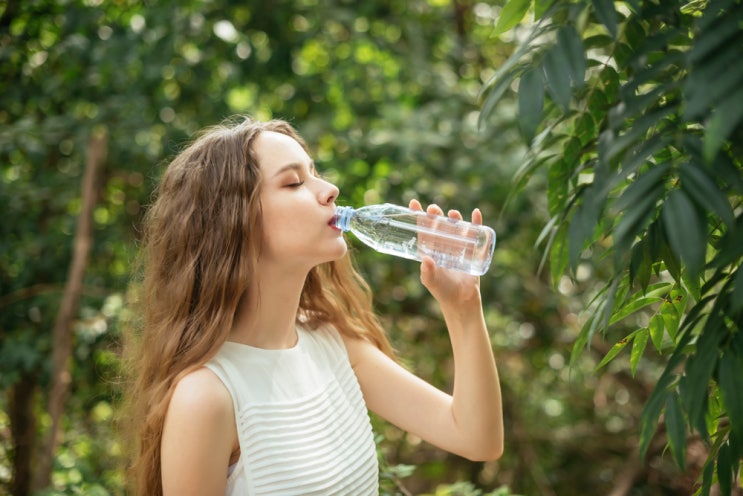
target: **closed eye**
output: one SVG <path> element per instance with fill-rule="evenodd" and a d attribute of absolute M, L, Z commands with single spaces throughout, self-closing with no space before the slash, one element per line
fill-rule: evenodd
<path fill-rule="evenodd" d="M 304 181 L 300 181 L 286 185 L 286 187 L 291 188 L 296 188 L 301 187 L 304 183 Z"/>

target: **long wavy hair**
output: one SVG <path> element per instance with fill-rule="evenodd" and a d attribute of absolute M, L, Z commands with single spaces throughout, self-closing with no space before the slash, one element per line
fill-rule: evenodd
<path fill-rule="evenodd" d="M 129 374 L 126 417 L 131 462 L 128 479 L 131 493 L 142 496 L 162 495 L 161 468 L 161 443 L 165 416 L 174 387 L 183 376 L 202 366 L 214 356 L 228 337 L 239 301 L 248 289 L 256 267 L 262 241 L 261 206 L 259 200 L 261 180 L 259 165 L 253 146 L 256 137 L 263 131 L 279 132 L 294 138 L 309 153 L 307 145 L 288 122 L 277 120 L 262 122 L 241 116 L 206 129 L 169 164 L 155 192 L 155 198 L 145 217 L 139 267 L 138 302 L 141 308 L 141 322 L 126 333 L 124 345 L 124 372 Z M 338 260 L 320 265 L 310 270 L 301 295 L 297 321 L 310 330 L 330 324 L 345 335 L 369 340 L 390 356 L 395 355 L 372 307 L 371 291 L 347 255 Z"/>

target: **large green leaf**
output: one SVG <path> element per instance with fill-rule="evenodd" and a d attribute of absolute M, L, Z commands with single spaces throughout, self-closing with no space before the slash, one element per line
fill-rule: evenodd
<path fill-rule="evenodd" d="M 529 69 L 521 76 L 518 93 L 519 115 L 519 125 L 526 141 L 531 142 L 535 136 L 537 128 L 542 120 L 542 114 L 544 102 L 544 89 L 541 76 L 537 70 Z"/>
<path fill-rule="evenodd" d="M 680 347 L 676 348 L 667 362 L 664 370 L 657 382 L 650 396 L 644 406 L 640 418 L 640 445 L 639 443 L 640 454 L 643 459 L 646 456 L 648 447 L 657 428 L 657 424 L 668 396 L 670 393 L 669 389 L 677 379 L 676 370 L 684 358 L 685 354 L 681 352 L 683 348 L 691 339 L 691 333 L 687 333 L 681 338 Z"/>
<path fill-rule="evenodd" d="M 662 208 L 663 225 L 671 247 L 686 265 L 691 274 L 698 274 L 704 264 L 707 244 L 707 233 L 706 224 L 700 216 L 697 210 L 684 191 L 680 189 L 674 189 L 668 196 Z"/>
<path fill-rule="evenodd" d="M 727 95 L 738 89 L 743 81 L 743 65 L 737 63 L 743 55 L 743 50 L 739 45 L 726 46 L 722 52 L 717 54 L 703 65 L 692 69 L 684 85 L 686 104 L 684 110 L 684 118 L 691 120 L 706 114 Z"/>
<path fill-rule="evenodd" d="M 570 62 L 567 56 L 560 47 L 556 45 L 547 50 L 543 57 L 542 64 L 548 91 L 555 103 L 565 112 L 569 108 L 571 96 L 571 83 Z"/>
<path fill-rule="evenodd" d="M 718 345 L 720 337 L 719 328 L 707 326 L 699 337 L 696 344 L 696 351 L 688 361 L 686 365 L 683 380 L 684 385 L 682 399 L 686 411 L 689 418 L 689 423 L 696 426 L 704 423 L 704 409 L 710 380 L 719 358 Z"/>
<path fill-rule="evenodd" d="M 727 410 L 732 430 L 738 439 L 743 439 L 743 394 L 743 358 L 740 354 L 740 350 L 731 346 L 723 354 L 719 363 L 718 378 L 719 386 L 723 401 Z"/>
<path fill-rule="evenodd" d="M 612 37 L 616 39 L 618 32 L 618 17 L 615 9 L 613 0 L 592 0 L 592 2 L 596 16 L 601 23 L 606 27 Z"/>
<path fill-rule="evenodd" d="M 568 62 L 568 66 L 570 79 L 574 88 L 579 89 L 583 87 L 585 81 L 586 61 L 586 54 L 580 36 L 573 26 L 563 26 L 557 32 L 557 49 L 561 51 L 563 55 L 562 58 Z"/>
<path fill-rule="evenodd" d="M 495 27 L 494 34 L 497 35 L 501 34 L 511 29 L 521 21 L 527 12 L 531 4 L 531 0 L 509 0 L 503 7 Z"/>
<path fill-rule="evenodd" d="M 660 353 L 663 351 L 663 340 L 665 328 L 663 317 L 661 313 L 656 313 L 650 320 L 648 328 L 652 342 L 657 351 Z"/>
<path fill-rule="evenodd" d="M 720 447 L 717 456 L 717 470 L 718 480 L 721 496 L 730 496 L 732 492 L 733 464 L 733 456 L 731 452 L 730 445 L 727 443 L 723 443 Z"/>
<path fill-rule="evenodd" d="M 709 211 L 717 214 L 729 228 L 733 227 L 735 222 L 733 212 L 729 202 L 703 167 L 695 163 L 685 163 L 679 169 L 679 173 L 683 190 L 696 202 Z"/>
<path fill-rule="evenodd" d="M 686 464 L 686 426 L 678 394 L 674 392 L 669 395 L 666 404 L 666 412 L 665 417 L 668 440 L 671 450 L 674 459 L 681 470 L 685 470 Z"/>
<path fill-rule="evenodd" d="M 580 258 L 580 254 L 584 248 L 587 240 L 591 240 L 593 232 L 595 228 L 598 214 L 596 210 L 596 206 L 589 202 L 585 201 L 579 205 L 571 219 L 568 230 L 569 263 L 571 268 L 575 271 Z"/>
<path fill-rule="evenodd" d="M 734 312 L 740 312 L 743 308 L 743 266 L 739 265 L 739 266 L 735 272 L 734 282 L 734 286 L 733 290 L 731 294 L 731 310 Z"/>
<path fill-rule="evenodd" d="M 735 129 L 740 125 L 743 120 L 743 87 L 739 87 L 728 94 L 714 110 L 706 124 L 704 140 L 704 156 L 707 162 L 711 162 L 725 141 L 728 140 Z"/>

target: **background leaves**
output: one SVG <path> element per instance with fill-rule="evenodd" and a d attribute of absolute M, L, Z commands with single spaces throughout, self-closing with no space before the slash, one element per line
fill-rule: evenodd
<path fill-rule="evenodd" d="M 582 348 L 595 345 L 595 332 L 617 336 L 598 366 L 607 369 L 631 342 L 629 369 L 634 376 L 646 355 L 648 337 L 665 361 L 663 372 L 640 417 L 640 454 L 648 454 L 661 414 L 664 420 L 661 431 L 679 468 L 687 469 L 689 443 L 697 431 L 705 442 L 708 458 L 700 482 L 703 495 L 710 491 L 715 464 L 721 493 L 730 494 L 742 461 L 739 445 L 741 415 L 731 393 L 743 371 L 739 346 L 743 319 L 738 302 L 741 257 L 741 203 L 743 112 L 738 95 L 742 72 L 730 62 L 743 54 L 743 5 L 737 0 L 714 0 L 703 4 L 629 2 L 620 8 L 611 0 L 576 3 L 556 2 L 531 30 L 540 33 L 538 39 L 527 37 L 505 65 L 520 69 L 504 71 L 487 86 L 498 89 L 540 67 L 544 71 L 546 92 L 551 96 L 537 125 L 528 107 L 519 117 L 540 140 L 529 140 L 532 156 L 524 168 L 534 175 L 538 167 L 546 169 L 547 189 L 551 219 L 539 237 L 548 240 L 545 251 L 552 265 L 552 280 L 559 284 L 566 277 L 576 280 L 582 267 L 606 275 L 575 344 L 570 362 L 575 364 Z M 585 47 L 585 84 L 581 86 L 579 49 Z M 545 37 L 552 29 L 558 34 L 553 40 Z M 523 87 L 539 91 L 533 83 Z M 487 89 L 483 101 L 490 103 Z M 685 363 L 682 374 L 675 369 Z"/>

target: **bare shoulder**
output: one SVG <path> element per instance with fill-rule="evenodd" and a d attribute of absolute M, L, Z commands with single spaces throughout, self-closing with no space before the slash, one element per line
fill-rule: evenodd
<path fill-rule="evenodd" d="M 176 385 L 171 399 L 169 408 L 172 413 L 182 412 L 192 418 L 197 417 L 204 420 L 229 420 L 233 414 L 233 405 L 231 396 L 226 387 L 214 372 L 203 366 L 181 378 Z"/>
<path fill-rule="evenodd" d="M 231 396 L 226 387 L 212 371 L 206 368 L 200 368 L 182 377 L 175 385 L 164 423 L 161 444 L 162 478 L 164 494 L 223 494 L 226 481 L 225 475 L 231 455 L 237 445 L 237 436 Z"/>
<path fill-rule="evenodd" d="M 370 355 L 376 354 L 375 351 L 379 351 L 374 344 L 362 338 L 356 337 L 351 337 L 341 333 L 341 337 L 346 349 L 352 368 L 356 369 L 358 365 L 366 361 Z"/>

